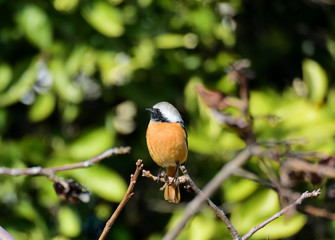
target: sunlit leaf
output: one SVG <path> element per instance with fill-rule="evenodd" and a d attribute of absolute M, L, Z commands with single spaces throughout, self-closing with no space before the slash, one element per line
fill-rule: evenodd
<path fill-rule="evenodd" d="M 113 146 L 115 134 L 111 132 L 106 130 L 106 129 L 102 127 L 94 129 L 88 131 L 80 136 L 76 141 L 72 143 L 69 147 L 68 153 L 69 157 L 77 159 L 88 159 L 97 155 L 101 153 L 112 146 Z"/>
<path fill-rule="evenodd" d="M 1 92 L 7 87 L 10 82 L 12 78 L 13 73 L 11 68 L 8 64 L 4 63 L 1 63 L 0 66 L 0 92 Z"/>
<path fill-rule="evenodd" d="M 33 224 L 38 228 L 39 228 L 38 235 L 43 234 L 45 238 L 47 235 L 48 237 L 48 227 L 42 216 L 39 214 L 38 213 L 33 205 L 29 200 L 26 200 L 21 202 L 17 205 L 15 209 L 16 213 L 23 218 L 24 218 L 29 221 Z"/>
<path fill-rule="evenodd" d="M 53 5 L 56 10 L 63 12 L 70 12 L 74 10 L 76 8 L 78 4 L 78 0 L 53 0 Z"/>
<path fill-rule="evenodd" d="M 69 102 L 76 103 L 80 102 L 81 101 L 83 97 L 83 93 L 79 87 L 79 86 L 71 82 L 71 78 L 67 72 L 63 62 L 59 59 L 55 58 L 50 63 L 50 71 L 52 72 L 54 81 L 54 87 L 60 97 Z"/>
<path fill-rule="evenodd" d="M 123 35 L 124 31 L 123 22 L 120 11 L 115 7 L 108 3 L 104 1 L 98 0 L 86 5 L 83 9 L 82 13 L 87 22 L 98 31 L 106 36 L 111 37 L 118 37 Z"/>
<path fill-rule="evenodd" d="M 213 235 L 215 232 L 215 218 L 214 218 L 210 216 L 196 215 L 192 220 L 190 224 L 189 231 L 189 239 L 196 240 L 204 240 L 208 239 L 208 240 L 212 239 Z"/>
<path fill-rule="evenodd" d="M 103 82 L 105 86 L 112 85 L 123 85 L 128 82 L 133 72 L 133 65 L 130 56 L 122 52 L 117 53 L 110 51 L 100 51 L 97 61 L 99 66 Z"/>
<path fill-rule="evenodd" d="M 218 38 L 222 40 L 224 44 L 228 47 L 232 47 L 235 45 L 236 41 L 236 37 L 234 32 L 226 26 L 220 23 L 221 24 L 217 24 L 214 29 L 214 32 Z"/>
<path fill-rule="evenodd" d="M 54 110 L 56 104 L 56 100 L 54 95 L 51 93 L 46 93 L 38 96 L 35 102 L 31 107 L 28 114 L 31 121 L 34 122 L 38 122 L 43 120 L 47 118 Z"/>
<path fill-rule="evenodd" d="M 103 221 L 105 221 L 111 216 L 112 210 L 113 210 L 111 205 L 108 203 L 109 204 L 102 203 L 100 204 L 98 204 L 95 208 L 95 213 L 98 218 Z"/>
<path fill-rule="evenodd" d="M 65 122 L 71 122 L 75 120 L 79 114 L 80 112 L 79 110 L 79 106 L 75 104 L 70 103 L 63 105 L 62 117 Z"/>
<path fill-rule="evenodd" d="M 117 202 L 121 201 L 127 189 L 127 185 L 123 178 L 119 174 L 113 170 L 103 166 L 99 165 L 87 169 L 83 169 L 79 171 L 74 171 L 72 175 L 79 183 L 87 187 L 92 193 L 97 195 L 109 201 Z"/>
<path fill-rule="evenodd" d="M 81 222 L 77 214 L 71 208 L 66 206 L 62 206 L 58 211 L 58 216 L 57 214 L 58 220 L 58 226 L 59 232 L 63 234 L 68 237 L 75 237 L 79 235 L 81 231 Z"/>
<path fill-rule="evenodd" d="M 250 180 L 240 178 L 238 179 L 231 178 L 223 182 L 224 198 L 224 202 L 236 202 L 245 199 L 256 191 L 259 185 L 256 183 Z"/>
<path fill-rule="evenodd" d="M 269 114 L 273 114 L 274 107 L 278 107 L 280 103 L 276 97 L 275 93 L 269 90 L 263 89 L 265 90 L 259 91 L 253 91 L 250 97 L 250 112 L 255 116 L 265 116 Z M 276 102 L 277 106 L 275 104 Z"/>
<path fill-rule="evenodd" d="M 32 87 L 36 79 L 37 68 L 36 67 L 36 61 L 32 59 L 31 63 L 16 82 L 10 87 L 7 91 L 0 94 L 0 107 L 4 107 L 15 103 L 19 101 L 21 97 L 27 93 Z"/>
<path fill-rule="evenodd" d="M 77 45 L 73 50 L 67 60 L 65 65 L 67 72 L 71 75 L 73 75 L 79 72 L 83 59 L 85 53 L 88 49 L 88 47 L 84 45 Z"/>
<path fill-rule="evenodd" d="M 48 15 L 44 11 L 44 10 L 39 7 L 35 5 L 30 4 L 28 5 L 24 5 L 18 13 L 16 17 L 19 26 L 25 34 L 27 38 L 31 43 L 44 50 L 45 50 L 51 45 L 52 41 L 52 27 Z"/>
<path fill-rule="evenodd" d="M 181 47 L 185 46 L 184 45 L 184 36 L 181 34 L 177 34 L 168 33 L 160 35 L 155 39 L 155 40 L 157 47 L 163 49 L 171 49 Z"/>
<path fill-rule="evenodd" d="M 254 236 L 255 238 L 266 239 L 269 235 L 269 239 L 283 239 L 296 234 L 305 226 L 307 220 L 305 215 L 298 213 L 295 214 L 295 215 L 288 220 L 283 216 L 280 218 L 274 221 L 264 228 L 257 232 Z"/>
<path fill-rule="evenodd" d="M 135 47 L 134 52 L 135 57 L 134 58 L 134 64 L 139 68 L 149 68 L 152 64 L 155 53 L 156 52 L 155 49 L 153 41 L 149 39 L 144 39 L 138 44 L 139 45 Z"/>
<path fill-rule="evenodd" d="M 209 34 L 213 30 L 215 23 L 215 17 L 214 13 L 211 9 L 204 6 L 201 7 L 193 11 L 192 11 L 189 17 L 189 24 L 195 28 L 199 33 L 204 34 Z"/>
<path fill-rule="evenodd" d="M 328 84 L 328 79 L 325 71 L 321 66 L 320 64 L 315 61 L 311 59 L 305 59 L 302 64 L 303 75 L 303 79 L 305 82 L 307 86 L 310 98 L 313 102 L 318 103 L 322 102 L 326 96 L 327 92 Z"/>
<path fill-rule="evenodd" d="M 233 208 L 231 212 L 231 221 L 233 225 L 239 226 L 239 233 L 244 234 L 246 233 L 255 226 L 267 219 L 279 211 L 280 211 L 281 207 L 280 207 L 277 194 L 273 190 L 267 189 L 258 192 L 250 197 L 241 204 L 236 204 Z M 306 221 L 306 217 L 300 213 L 296 213 L 295 215 L 288 220 L 282 217 L 267 225 L 263 230 L 258 232 L 255 236 L 259 237 L 263 239 L 268 236 L 272 239 L 276 239 L 283 238 L 294 235 L 296 233 L 305 225 Z"/>

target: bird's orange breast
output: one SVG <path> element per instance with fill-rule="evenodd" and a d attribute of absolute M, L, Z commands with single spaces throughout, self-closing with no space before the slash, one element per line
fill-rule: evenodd
<path fill-rule="evenodd" d="M 176 162 L 182 164 L 186 161 L 187 157 L 188 151 L 186 140 L 186 134 L 184 130 L 179 123 L 159 122 L 159 123 L 151 121 L 148 126 L 146 137 L 149 152 L 153 160 L 161 167 L 176 166 Z"/>

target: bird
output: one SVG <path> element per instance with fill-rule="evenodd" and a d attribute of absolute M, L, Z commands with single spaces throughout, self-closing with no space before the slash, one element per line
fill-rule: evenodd
<path fill-rule="evenodd" d="M 176 183 L 178 176 L 178 167 L 186 162 L 188 154 L 188 145 L 187 134 L 182 117 L 176 108 L 170 103 L 164 101 L 156 104 L 151 108 L 146 108 L 151 114 L 150 121 L 146 133 L 146 141 L 150 155 L 154 162 L 161 167 L 165 167 L 168 176 L 174 178 L 173 182 L 166 184 L 164 192 L 164 199 L 173 203 L 178 203 L 180 200 L 180 192 L 179 187 Z"/>

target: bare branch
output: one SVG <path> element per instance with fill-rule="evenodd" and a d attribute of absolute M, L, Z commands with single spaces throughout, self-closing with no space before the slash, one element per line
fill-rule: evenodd
<path fill-rule="evenodd" d="M 307 172 L 318 174 L 320 176 L 326 176 L 331 178 L 335 178 L 335 171 L 334 167 L 329 166 L 325 165 L 319 165 L 312 163 L 311 163 L 298 159 L 291 158 L 284 162 L 284 166 L 289 168 L 290 169 L 298 171 L 302 171 Z"/>
<path fill-rule="evenodd" d="M 213 194 L 216 189 L 220 186 L 223 181 L 233 174 L 234 170 L 244 164 L 251 156 L 253 149 L 248 147 L 238 154 L 233 160 L 228 163 L 223 167 L 221 169 L 213 179 L 204 187 L 203 192 L 200 192 L 187 206 L 184 212 L 184 215 L 182 219 L 174 229 L 172 229 L 164 236 L 163 240 L 171 240 L 176 238 L 179 233 L 184 227 L 187 221 L 197 212 L 201 209 L 201 205 L 207 198 Z M 239 239 L 237 236 L 235 239 Z"/>
<path fill-rule="evenodd" d="M 315 207 L 313 206 L 308 205 L 304 206 L 300 206 L 298 209 L 306 214 L 313 215 L 311 216 L 322 217 L 331 220 L 335 220 L 335 213 L 330 212 L 325 209 Z"/>
<path fill-rule="evenodd" d="M 231 223 L 223 211 L 208 198 L 205 200 L 209 206 L 224 223 L 227 227 L 231 234 L 233 238 L 234 239 L 238 239 L 240 238 L 238 233 L 234 226 Z M 196 194 L 200 194 L 202 192 L 201 191 L 193 181 L 189 175 L 185 166 L 181 164 L 180 168 L 186 178 L 189 185 Z"/>
<path fill-rule="evenodd" d="M 169 177 L 165 174 L 161 174 L 159 182 L 168 183 L 172 183 L 170 182 L 174 181 L 174 177 Z M 157 182 L 157 176 L 152 175 L 150 171 L 146 170 L 142 170 L 142 177 L 146 177 L 152 179 L 152 180 Z M 183 176 L 179 176 L 177 182 L 180 183 L 184 183 L 188 182 L 188 181 L 187 177 Z M 169 179 L 169 182 L 166 180 Z"/>
<path fill-rule="evenodd" d="M 235 239 L 239 239 L 238 233 L 234 227 L 230 222 L 223 211 L 217 206 L 208 198 L 204 201 L 209 205 L 218 217 L 224 222 L 228 229 L 231 233 L 234 239 L 234 236 L 238 237 Z M 177 181 L 179 184 L 182 183 L 188 183 L 188 187 L 189 187 L 193 190 L 195 194 L 199 194 L 202 192 L 201 191 L 193 181 L 189 175 L 185 166 L 181 164 L 180 168 L 184 175 L 183 176 L 179 176 Z M 142 177 L 146 177 L 151 179 L 156 182 L 158 177 L 151 174 L 150 171 L 144 170 L 142 170 Z M 166 176 L 164 175 L 166 174 L 161 174 L 160 178 L 160 182 L 167 183 L 167 177 L 169 178 L 169 182 L 173 181 L 175 179 L 174 178 Z M 159 190 L 164 190 L 165 185 Z"/>
<path fill-rule="evenodd" d="M 5 229 L 0 226 L 0 239 L 3 240 L 15 240 L 15 238 L 8 233 Z"/>
<path fill-rule="evenodd" d="M 51 177 L 53 176 L 55 172 L 70 170 L 80 168 L 86 168 L 92 166 L 93 164 L 111 156 L 121 154 L 125 154 L 129 153 L 131 148 L 129 147 L 116 147 L 118 148 L 113 148 L 109 149 L 95 157 L 81 162 L 69 165 L 66 165 L 58 167 L 44 168 L 40 167 L 40 166 L 22 169 L 0 167 L 0 175 L 21 176 L 19 175 L 41 176 L 46 176 Z"/>
<path fill-rule="evenodd" d="M 260 224 L 253 228 L 246 234 L 240 239 L 244 240 L 249 239 L 252 235 L 268 224 L 281 216 L 286 212 L 292 208 L 297 207 L 295 206 L 300 205 L 303 200 L 307 198 L 316 197 L 320 195 L 321 194 L 321 190 L 319 189 L 317 190 L 312 191 L 314 192 L 309 192 L 307 191 L 302 194 L 301 195 L 297 200 L 290 205 L 284 208 L 279 212 L 274 215 Z"/>
<path fill-rule="evenodd" d="M 126 193 L 119 205 L 110 218 L 107 222 L 104 228 L 102 233 L 99 238 L 99 240 L 104 240 L 111 228 L 114 223 L 122 210 L 129 200 L 134 194 L 133 192 L 132 192 L 134 188 L 138 177 L 143 167 L 142 160 L 139 159 L 136 163 L 136 168 L 135 173 L 131 175 L 130 180 L 130 182 Z"/>

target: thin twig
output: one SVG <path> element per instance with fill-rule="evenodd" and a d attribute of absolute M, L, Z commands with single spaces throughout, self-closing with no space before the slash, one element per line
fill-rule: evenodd
<path fill-rule="evenodd" d="M 288 168 L 296 171 L 300 171 L 314 173 L 319 175 L 320 176 L 326 176 L 331 178 L 335 178 L 335 171 L 334 167 L 329 166 L 325 165 L 316 164 L 301 160 L 302 159 L 289 158 L 284 162 L 284 166 Z"/>
<path fill-rule="evenodd" d="M 5 229 L 0 226 L 0 239 L 3 240 L 15 240 L 15 238 L 8 233 Z"/>
<path fill-rule="evenodd" d="M 162 173 L 160 177 L 160 178 L 159 182 L 166 183 L 170 183 L 176 179 L 173 177 L 169 177 L 165 174 Z M 157 176 L 154 176 L 150 171 L 142 169 L 142 177 L 146 177 L 151 179 L 156 182 L 157 182 Z M 188 180 L 186 176 L 179 176 L 177 181 L 179 184 L 188 182 Z"/>
<path fill-rule="evenodd" d="M 230 222 L 223 211 L 217 206 L 208 198 L 205 201 L 212 209 L 219 218 L 224 222 L 228 229 L 231 233 L 233 237 L 235 236 L 239 237 L 238 233 L 234 227 Z M 179 184 L 184 183 L 188 183 L 189 187 L 193 190 L 195 194 L 199 194 L 202 192 L 201 191 L 193 181 L 189 175 L 185 166 L 180 164 L 180 168 L 184 175 L 178 177 L 178 181 L 177 181 Z M 142 176 L 145 177 L 149 178 L 156 182 L 158 177 L 153 175 L 149 172 L 151 171 L 143 170 L 142 170 Z M 167 183 L 167 179 L 166 179 L 164 175 L 160 176 L 160 182 Z M 173 181 L 174 177 L 169 177 L 169 182 Z M 165 185 L 160 189 L 164 190 Z"/>
<path fill-rule="evenodd" d="M 221 183 L 226 179 L 233 174 L 234 170 L 242 165 L 250 158 L 253 151 L 249 146 L 241 152 L 231 161 L 224 166 L 208 184 L 204 187 L 203 191 L 194 198 L 187 206 L 184 212 L 184 215 L 182 219 L 174 229 L 172 229 L 164 236 L 163 240 L 174 240 L 179 233 L 184 227 L 187 221 L 197 212 L 201 209 L 201 205 L 207 198 L 213 194 L 216 189 L 220 187 Z M 234 239 L 239 239 L 237 235 Z"/>
<path fill-rule="evenodd" d="M 109 149 L 93 158 L 77 163 L 69 165 L 59 166 L 60 167 L 43 168 L 39 166 L 30 168 L 20 169 L 12 168 L 0 167 L 0 175 L 21 176 L 19 175 L 41 176 L 47 176 L 52 178 L 52 177 L 56 171 L 57 172 L 75 169 L 80 168 L 86 168 L 92 166 L 93 164 L 111 156 L 121 154 L 125 154 L 129 153 L 131 148 L 129 147 L 116 147 L 118 148 L 113 148 Z"/>
<path fill-rule="evenodd" d="M 260 224 L 253 228 L 246 234 L 240 239 L 244 240 L 249 239 L 252 235 L 268 224 L 281 216 L 286 212 L 292 208 L 297 207 L 295 206 L 300 205 L 303 200 L 308 198 L 315 197 L 319 196 L 321 194 L 321 190 L 320 189 L 310 192 L 306 191 L 294 202 L 290 205 L 284 208 L 280 211 L 271 217 Z"/>
<path fill-rule="evenodd" d="M 239 239 L 239 235 L 237 231 L 233 225 L 231 223 L 223 211 L 208 198 L 205 200 L 209 206 L 224 223 L 227 227 L 231 234 L 234 240 L 235 239 Z M 186 178 L 189 185 L 196 194 L 200 194 L 202 192 L 201 191 L 193 181 L 189 175 L 185 166 L 181 164 L 180 168 Z"/>
<path fill-rule="evenodd" d="M 127 191 L 125 195 L 115 211 L 107 222 L 104 228 L 102 233 L 99 238 L 99 240 L 103 240 L 107 235 L 111 228 L 114 223 L 122 210 L 128 201 L 134 194 L 133 192 L 132 192 L 136 183 L 138 177 L 143 167 L 142 160 L 139 159 L 136 163 L 136 169 L 134 174 L 131 174 L 130 181 Z"/>
<path fill-rule="evenodd" d="M 305 205 L 307 206 L 301 206 L 297 209 L 300 211 L 305 213 L 306 214 L 312 215 L 312 216 L 325 218 L 331 220 L 335 220 L 335 213 L 330 212 L 325 209 L 315 207 L 310 205 Z"/>

